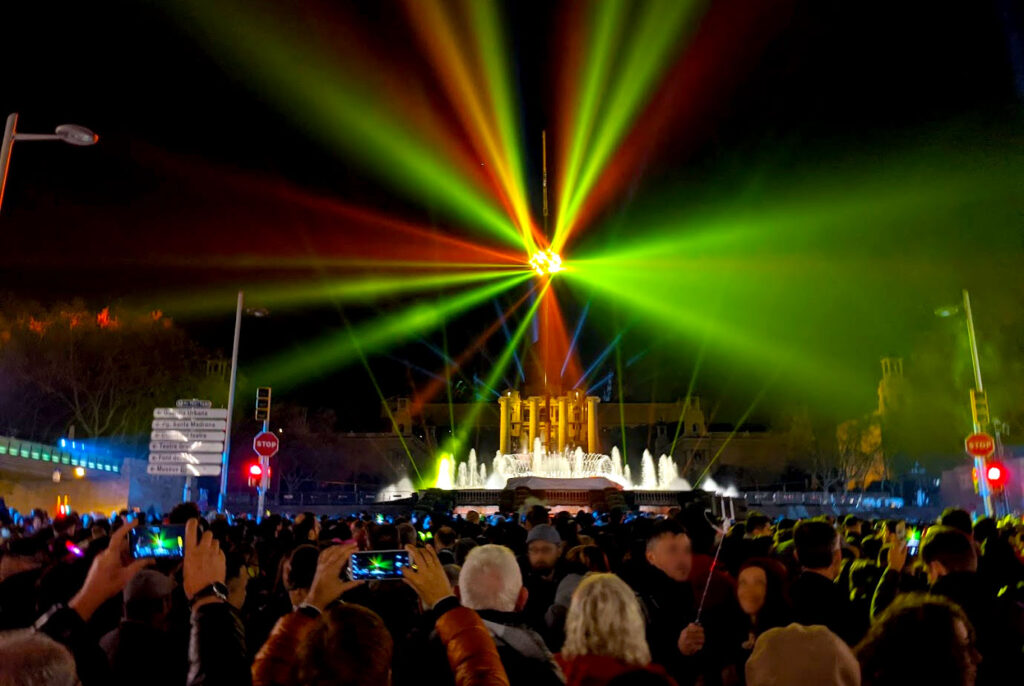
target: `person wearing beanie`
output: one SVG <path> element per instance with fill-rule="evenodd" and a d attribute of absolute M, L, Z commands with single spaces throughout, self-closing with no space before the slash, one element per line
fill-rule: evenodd
<path fill-rule="evenodd" d="M 794 623 L 788 626 L 770 629 L 758 637 L 745 669 L 747 686 L 861 686 L 860 666 L 854 654 L 844 641 L 825 627 L 820 625 L 806 626 Z"/>
<path fill-rule="evenodd" d="M 527 623 L 549 641 L 549 647 L 553 650 L 559 649 L 561 645 L 553 645 L 554 641 L 548 629 L 545 617 L 548 609 L 554 602 L 558 586 L 568 571 L 562 559 L 563 545 L 561 537 L 555 528 L 547 524 L 537 524 L 531 528 L 527 537 L 527 556 L 519 562 L 522 569 L 523 583 L 528 593 L 527 601 L 523 611 Z"/>

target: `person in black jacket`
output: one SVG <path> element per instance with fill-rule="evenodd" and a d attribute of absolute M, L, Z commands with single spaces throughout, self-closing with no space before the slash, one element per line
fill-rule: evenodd
<path fill-rule="evenodd" d="M 100 606 L 119 593 L 136 573 L 154 562 L 150 559 L 133 561 L 126 566 L 129 526 L 123 526 L 112 534 L 108 547 L 94 559 L 82 588 L 73 596 L 66 606 L 59 604 L 55 605 L 38 619 L 35 625 L 36 629 L 64 645 L 73 655 L 79 678 L 84 686 L 95 684 L 108 684 L 112 681 L 106 656 L 86 624 Z"/>
<path fill-rule="evenodd" d="M 630 580 L 643 605 L 647 623 L 647 641 L 651 651 L 652 661 L 663 666 L 680 686 L 692 684 L 701 670 L 701 652 L 704 647 L 704 629 L 694 621 L 696 617 L 695 595 L 689 580 L 692 564 L 691 542 L 684 528 L 675 520 L 669 519 L 658 523 L 647 543 L 646 554 L 647 565 Z"/>
<path fill-rule="evenodd" d="M 926 566 L 931 593 L 949 599 L 963 609 L 977 633 L 977 647 L 983 658 L 978 673 L 978 685 L 1004 683 L 1005 674 L 1020 674 L 1024 645 L 1019 606 L 1009 598 L 998 598 L 977 574 L 977 557 L 973 541 L 959 529 L 946 526 L 930 528 L 920 548 L 921 559 Z M 907 562 L 906 544 L 895 548 L 889 558 L 889 566 L 876 589 L 872 614 L 880 615 L 896 596 L 899 590 L 900 573 Z"/>
<path fill-rule="evenodd" d="M 860 639 L 848 592 L 835 583 L 841 568 L 842 557 L 838 532 L 828 522 L 811 520 L 800 522 L 794 530 L 793 536 L 796 559 L 801 567 L 801 572 L 791 584 L 790 593 L 794 622 L 805 625 L 824 625 L 852 646 Z"/>

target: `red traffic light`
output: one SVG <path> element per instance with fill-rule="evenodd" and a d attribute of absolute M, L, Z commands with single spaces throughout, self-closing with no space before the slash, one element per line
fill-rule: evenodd
<path fill-rule="evenodd" d="M 985 471 L 988 482 L 994 487 L 1003 487 L 1006 477 L 1006 472 L 1004 467 L 998 463 L 989 463 Z"/>
<path fill-rule="evenodd" d="M 248 470 L 250 476 L 254 477 L 258 477 L 262 475 L 262 468 L 259 464 L 253 463 Z"/>

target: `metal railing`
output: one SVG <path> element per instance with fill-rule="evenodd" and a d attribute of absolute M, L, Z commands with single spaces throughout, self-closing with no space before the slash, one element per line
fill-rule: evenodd
<path fill-rule="evenodd" d="M 904 507 L 904 499 L 887 492 L 867 492 L 827 493 L 820 491 L 747 491 L 740 494 L 751 505 L 805 505 L 847 507 L 870 509 L 898 509 Z"/>

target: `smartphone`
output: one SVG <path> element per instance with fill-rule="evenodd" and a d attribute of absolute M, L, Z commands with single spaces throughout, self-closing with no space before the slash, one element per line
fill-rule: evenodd
<path fill-rule="evenodd" d="M 132 529 L 129 533 L 129 545 L 133 559 L 148 558 L 160 558 L 165 559 L 184 558 L 185 525 L 141 525 Z"/>
<path fill-rule="evenodd" d="M 913 557 L 917 555 L 919 551 L 921 540 L 921 532 L 916 529 L 911 529 L 907 536 L 907 551 L 908 557 Z"/>
<path fill-rule="evenodd" d="M 356 552 L 351 555 L 350 562 L 350 575 L 353 580 L 371 580 L 402 579 L 401 568 L 407 566 L 411 566 L 409 554 L 406 550 L 386 550 L 384 551 L 372 551 Z"/>

